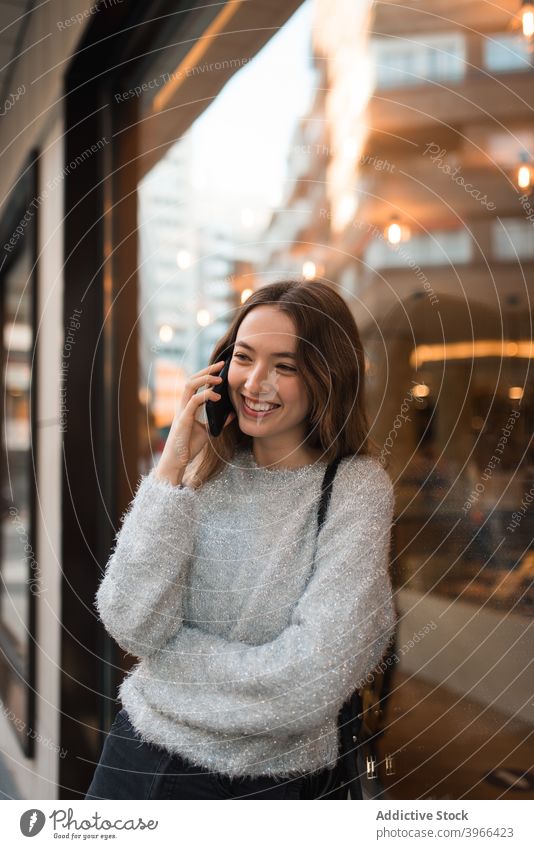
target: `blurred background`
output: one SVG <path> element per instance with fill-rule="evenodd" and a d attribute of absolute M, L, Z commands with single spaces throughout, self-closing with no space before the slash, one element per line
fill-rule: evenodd
<path fill-rule="evenodd" d="M 367 792 L 387 799 L 534 798 L 532 670 L 534 483 L 531 295 L 534 287 L 534 5 L 517 0 L 406 0 L 398 2 L 239 0 L 214 4 L 106 0 L 88 8 L 73 0 L 44 3 L 0 0 L 0 144 L 3 176 L 0 203 L 0 314 L 3 325 L 0 610 L 0 798 L 83 799 L 115 711 L 118 684 L 133 662 L 106 634 L 96 618 L 93 599 L 121 517 L 140 477 L 157 463 L 187 376 L 207 365 L 214 345 L 253 290 L 286 276 L 333 282 L 352 309 L 365 344 L 371 434 L 395 483 L 396 506 L 390 565 L 401 626 L 377 689 L 373 717 L 376 766 L 370 769 Z"/>

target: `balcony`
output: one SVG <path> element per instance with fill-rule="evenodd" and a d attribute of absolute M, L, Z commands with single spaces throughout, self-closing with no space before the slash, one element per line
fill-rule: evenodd
<path fill-rule="evenodd" d="M 435 82 L 417 86 L 385 89 L 377 91 L 370 100 L 367 118 L 368 126 L 374 134 L 383 133 L 401 134 L 412 129 L 419 130 L 424 127 L 432 127 L 434 133 L 438 131 L 440 125 L 445 129 L 453 125 L 460 125 L 477 120 L 505 124 L 522 119 L 533 111 L 534 103 L 533 73 L 512 72 L 496 76 L 488 72 L 476 71 L 466 75 L 460 83 Z"/>

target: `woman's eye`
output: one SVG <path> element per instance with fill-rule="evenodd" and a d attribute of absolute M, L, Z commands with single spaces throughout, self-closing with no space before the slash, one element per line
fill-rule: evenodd
<path fill-rule="evenodd" d="M 293 372 L 297 372 L 296 368 L 286 364 L 278 364 L 278 368 L 282 368 L 288 371 Z M 234 358 L 244 358 L 240 361 L 246 360 L 250 359 L 245 355 L 241 353 L 238 352 L 234 354 Z"/>

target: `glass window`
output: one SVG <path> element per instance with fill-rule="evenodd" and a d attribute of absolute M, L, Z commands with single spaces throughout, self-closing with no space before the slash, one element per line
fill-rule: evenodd
<path fill-rule="evenodd" d="M 529 48 L 524 38 L 519 35 L 505 34 L 497 34 L 485 37 L 483 42 L 484 48 L 484 64 L 487 70 L 501 72 L 518 70 L 523 71 L 533 70 L 530 58 Z"/>
<path fill-rule="evenodd" d="M 395 245 L 390 245 L 385 238 L 373 238 L 364 254 L 365 262 L 372 267 L 379 268 L 420 265 L 447 265 L 451 263 L 466 263 L 471 259 L 472 243 L 469 234 L 464 230 L 448 232 L 438 232 L 413 236 L 408 241 Z"/>
<path fill-rule="evenodd" d="M 136 128 L 136 160 L 137 232 L 139 472 L 157 463 L 187 376 L 206 365 L 213 347 L 248 292 L 273 279 L 295 274 L 335 281 L 354 312 L 366 347 L 371 434 L 396 485 L 396 514 L 392 550 L 392 572 L 401 624 L 386 673 L 375 682 L 383 713 L 376 713 L 379 780 L 386 798 L 520 798 L 520 790 L 506 787 L 502 769 L 525 770 L 533 760 L 529 625 L 533 610 L 533 510 L 523 509 L 534 475 L 531 310 L 534 266 L 517 270 L 499 266 L 500 241 L 509 234 L 529 263 L 531 234 L 509 222 L 504 237 L 491 229 L 498 216 L 511 217 L 509 176 L 488 164 L 483 140 L 495 132 L 495 116 L 466 110 L 465 91 L 450 89 L 446 98 L 429 98 L 429 80 L 459 81 L 465 73 L 464 4 L 456 4 L 457 30 L 428 32 L 430 16 L 410 7 L 410 13 L 395 4 L 338 0 L 335 16 L 326 0 L 285 4 L 283 17 L 272 18 L 274 4 L 246 3 L 211 11 L 210 37 L 185 47 L 184 31 L 179 29 L 124 88 L 135 93 L 136 121 L 128 110 L 126 126 Z M 486 207 L 422 154 L 429 142 L 455 154 L 459 172 L 495 205 Z M 413 234 L 393 249 L 379 237 L 394 208 Z M 494 74 L 476 78 L 492 108 L 506 110 L 508 95 Z M 529 108 L 517 97 L 515 109 L 518 127 L 530 126 Z M 385 755 L 394 754 L 394 773 L 385 773 Z M 383 86 L 399 87 L 383 98 Z M 385 37 L 371 41 L 373 31 Z"/>
<path fill-rule="evenodd" d="M 202 368 L 244 290 L 255 285 L 257 271 L 267 265 L 268 255 L 277 246 L 278 215 L 282 216 L 292 180 L 288 159 L 294 152 L 315 161 L 319 144 L 307 140 L 316 136 L 312 120 L 300 121 L 311 110 L 317 74 L 311 56 L 311 2 L 304 3 L 256 56 L 236 56 L 234 74 L 200 115 L 171 145 L 156 163 L 147 168 L 138 185 L 139 274 L 141 315 L 141 360 L 144 365 L 141 392 L 150 399 L 150 419 L 158 446 L 163 446 L 178 396 L 188 375 Z M 291 201 L 288 217 L 293 233 L 305 227 L 310 217 L 309 203 L 304 199 Z M 174 79 L 194 77 L 193 68 L 184 63 L 174 70 Z M 142 108 L 148 117 L 157 107 L 157 97 L 167 93 L 164 86 L 153 101 L 146 99 Z M 206 73 L 215 79 L 222 68 L 208 70 L 209 62 L 198 65 L 197 74 Z M 141 128 L 141 137 L 154 133 L 149 120 Z M 141 469 L 151 463 L 154 455 L 148 450 Z"/>
<path fill-rule="evenodd" d="M 506 261 L 516 261 L 520 259 L 534 259 L 534 223 L 527 220 L 505 218 L 493 222 L 492 229 L 494 255 L 496 259 Z"/>
<path fill-rule="evenodd" d="M 36 372 L 35 317 L 36 291 L 36 239 L 38 211 L 35 207 L 37 178 L 36 153 L 33 149 L 9 198 L 0 223 L 0 240 L 4 253 L 0 271 L 0 311 L 2 327 L 2 368 L 3 382 L 1 483 L 0 500 L 1 542 L 0 573 L 0 695 L 26 758 L 32 757 L 35 749 L 34 739 L 26 730 L 35 726 L 35 709 L 32 695 L 35 691 L 35 647 L 36 599 L 43 588 L 35 541 L 35 477 L 36 461 L 34 436 L 35 420 L 35 384 L 31 381 Z"/>
<path fill-rule="evenodd" d="M 386 88 L 410 85 L 422 85 L 432 81 L 457 81 L 463 78 L 465 71 L 465 47 L 463 38 L 460 34 L 445 35 L 414 36 L 409 39 L 400 38 L 396 40 L 377 38 L 372 41 L 373 58 L 376 70 L 376 88 Z"/>
<path fill-rule="evenodd" d="M 5 364 L 5 417 L 4 446 L 6 469 L 2 493 L 3 515 L 3 550 L 2 565 L 3 591 L 0 596 L 2 622 L 21 648 L 26 644 L 29 625 L 29 561 L 35 557 L 30 544 L 30 483 L 32 479 L 30 403 L 30 390 L 33 340 L 30 275 L 32 262 L 28 251 L 24 251 L 4 277 L 4 316 L 3 337 Z"/>

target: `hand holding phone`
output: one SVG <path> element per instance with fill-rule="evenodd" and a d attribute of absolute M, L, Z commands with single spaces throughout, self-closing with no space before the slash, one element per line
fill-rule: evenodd
<path fill-rule="evenodd" d="M 205 406 L 207 420 L 210 433 L 213 437 L 218 437 L 223 430 L 229 414 L 233 413 L 233 419 L 236 415 L 235 409 L 231 402 L 228 387 L 228 374 L 232 356 L 232 352 L 230 352 L 225 359 L 225 363 L 219 374 L 222 380 L 219 384 L 213 387 L 213 391 L 220 396 L 220 400 L 216 400 L 208 399 Z"/>
<path fill-rule="evenodd" d="M 222 430 L 236 415 L 227 395 L 230 408 L 226 410 L 224 417 L 217 407 L 225 403 L 219 390 L 226 382 L 218 373 L 226 363 L 221 360 L 192 375 L 186 383 L 179 408 L 175 415 L 161 456 L 157 466 L 158 476 L 166 478 L 176 484 L 180 483 L 186 467 L 205 445 L 209 437 L 207 425 L 198 420 L 197 413 L 203 404 L 207 406 L 210 399 L 218 414 L 213 417 L 213 412 L 208 413 L 208 421 L 212 420 L 215 433 L 210 429 L 211 434 L 217 437 Z M 196 392 L 200 387 L 207 384 L 209 388 Z M 228 370 L 229 359 L 226 364 Z"/>

